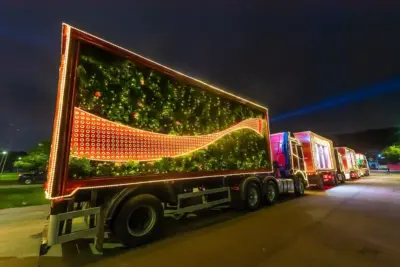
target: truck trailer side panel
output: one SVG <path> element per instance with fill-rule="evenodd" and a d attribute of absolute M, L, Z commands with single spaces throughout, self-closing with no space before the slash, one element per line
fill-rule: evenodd
<path fill-rule="evenodd" d="M 60 75 L 47 187 L 46 191 L 49 199 L 73 196 L 77 191 L 99 188 L 123 186 L 137 184 L 238 175 L 263 174 L 272 172 L 269 133 L 268 112 L 266 108 L 173 70 L 87 33 L 67 25 L 63 25 L 62 54 Z"/>

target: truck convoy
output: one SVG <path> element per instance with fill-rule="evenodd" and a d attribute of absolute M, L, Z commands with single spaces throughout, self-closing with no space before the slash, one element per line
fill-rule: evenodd
<path fill-rule="evenodd" d="M 358 172 L 358 168 L 356 160 L 356 154 L 354 150 L 346 147 L 338 147 L 336 148 L 338 153 L 342 158 L 344 169 L 345 176 L 346 180 L 353 179 L 357 179 L 360 177 Z"/>
<path fill-rule="evenodd" d="M 162 230 L 164 214 L 168 213 L 179 217 L 191 212 L 226 204 L 236 208 L 254 211 L 264 204 L 273 204 L 279 195 L 285 193 L 304 194 L 304 190 L 308 185 L 300 144 L 291 136 L 288 140 L 291 153 L 285 155 L 285 161 L 290 162 L 290 175 L 283 175 L 274 167 L 271 146 L 267 108 L 171 69 L 69 25 L 63 23 L 60 71 L 52 142 L 45 193 L 51 204 L 49 219 L 42 238 L 41 255 L 46 254 L 51 246 L 76 239 L 95 236 L 95 247 L 101 251 L 105 232 L 126 246 L 131 247 L 147 243 L 157 237 Z M 88 228 L 73 232 L 72 221 L 80 217 L 86 218 Z M 329 162 L 321 163 L 321 171 L 334 170 L 334 162 L 328 157 Z"/>
<path fill-rule="evenodd" d="M 51 151 L 45 187 L 46 196 L 51 202 L 50 214 L 43 234 L 40 255 L 46 254 L 51 246 L 86 237 L 95 237 L 95 248 L 101 252 L 105 233 L 126 246 L 133 247 L 147 243 L 156 238 L 162 232 L 164 215 L 168 214 L 180 218 L 189 213 L 221 205 L 254 211 L 264 204 L 273 204 L 281 194 L 293 193 L 301 197 L 308 186 L 313 185 L 323 190 L 324 184 L 337 184 L 344 176 L 353 177 L 349 173 L 356 165 L 354 151 L 344 148 L 337 148 L 335 158 L 333 142 L 310 131 L 295 133 L 285 132 L 270 135 L 268 109 L 260 105 L 190 77 L 69 25 L 63 23 L 62 32 L 61 61 Z M 85 217 L 86 229 L 73 230 L 72 220 Z"/>

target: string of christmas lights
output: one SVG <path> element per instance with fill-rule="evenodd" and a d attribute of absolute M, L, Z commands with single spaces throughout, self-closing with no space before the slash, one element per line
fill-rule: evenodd
<path fill-rule="evenodd" d="M 90 160 L 119 162 L 136 161 L 150 161 L 159 160 L 165 157 L 179 157 L 193 152 L 206 147 L 226 135 L 238 130 L 244 129 L 248 129 L 252 130 L 261 136 L 263 135 L 263 126 L 262 119 L 257 118 L 247 119 L 222 131 L 206 135 L 194 136 L 182 136 L 162 134 L 146 131 L 127 126 L 104 119 L 75 107 L 74 113 L 73 132 L 71 143 L 71 155 L 75 157 L 82 157 Z"/>

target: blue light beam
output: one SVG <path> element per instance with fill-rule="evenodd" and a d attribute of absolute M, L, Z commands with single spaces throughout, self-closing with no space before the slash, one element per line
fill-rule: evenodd
<path fill-rule="evenodd" d="M 356 91 L 349 94 L 334 98 L 333 99 L 324 101 L 318 104 L 312 105 L 295 111 L 282 114 L 271 118 L 271 122 L 275 122 L 297 116 L 308 114 L 319 110 L 333 107 L 351 102 L 359 101 L 370 97 L 389 92 L 399 90 L 400 88 L 400 79 L 395 79 L 388 82 L 377 84 L 370 87 L 364 88 Z"/>
<path fill-rule="evenodd" d="M 41 36 L 36 35 L 31 32 L 12 29 L 8 27 L 4 27 L 0 25 L 0 38 L 8 39 L 14 41 L 25 44 L 30 45 L 41 47 L 48 49 L 54 49 L 54 46 L 50 40 Z"/>

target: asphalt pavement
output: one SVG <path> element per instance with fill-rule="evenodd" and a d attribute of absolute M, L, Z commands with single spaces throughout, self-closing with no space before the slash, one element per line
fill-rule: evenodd
<path fill-rule="evenodd" d="M 53 247 L 48 255 L 40 258 L 40 267 L 83 266 L 109 267 L 130 266 L 188 266 L 193 267 L 202 266 L 260 266 L 287 267 L 298 266 L 317 267 L 342 266 L 383 267 L 400 266 L 400 212 L 400 175 L 388 175 L 380 173 L 338 187 L 330 188 L 323 192 L 310 191 L 302 198 L 286 198 L 274 206 L 263 208 L 253 213 L 236 212 L 231 210 L 209 211 L 178 221 L 168 219 L 166 236 L 158 241 L 143 247 L 129 250 L 114 244 L 106 244 L 104 255 L 94 255 L 89 248 L 89 239 Z M 16 212 L 8 217 L 7 212 L 0 213 L 0 266 L 35 266 L 37 258 L 33 255 L 38 252 L 33 243 L 40 242 L 38 238 L 46 211 L 44 206 L 41 211 Z"/>

